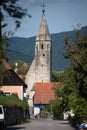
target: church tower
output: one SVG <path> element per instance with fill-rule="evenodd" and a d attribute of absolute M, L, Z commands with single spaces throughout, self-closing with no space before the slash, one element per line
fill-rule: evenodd
<path fill-rule="evenodd" d="M 35 43 L 36 41 L 35 48 L 35 81 L 38 82 L 50 82 L 51 80 L 51 38 L 49 33 L 48 26 L 46 20 L 44 6 L 43 4 L 42 17 L 39 29 L 38 35 L 36 37 Z"/>
<path fill-rule="evenodd" d="M 51 38 L 49 33 L 48 26 L 46 20 L 44 7 L 44 3 L 43 5 L 42 16 L 40 25 L 38 34 L 37 35 L 35 41 L 35 56 L 30 67 L 28 72 L 27 73 L 25 77 L 25 83 L 26 83 L 28 87 L 27 89 L 27 93 L 29 96 L 28 102 L 30 110 L 31 111 L 32 111 L 33 105 L 33 99 L 35 91 L 34 90 L 35 84 L 38 82 L 51 82 Z"/>

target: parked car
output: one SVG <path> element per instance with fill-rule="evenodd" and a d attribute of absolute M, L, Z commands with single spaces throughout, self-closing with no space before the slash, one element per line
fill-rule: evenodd
<path fill-rule="evenodd" d="M 2 105 L 0 105 L 0 129 L 3 128 L 4 128 L 5 124 L 5 118 L 4 109 Z"/>

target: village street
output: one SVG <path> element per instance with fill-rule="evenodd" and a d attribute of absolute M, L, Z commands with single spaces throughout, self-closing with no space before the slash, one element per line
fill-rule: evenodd
<path fill-rule="evenodd" d="M 22 125 L 11 126 L 6 129 L 7 130 L 76 130 L 74 128 L 70 127 L 68 123 L 65 121 L 52 120 L 42 119 L 33 119 L 29 122 L 31 123 L 21 124 Z"/>

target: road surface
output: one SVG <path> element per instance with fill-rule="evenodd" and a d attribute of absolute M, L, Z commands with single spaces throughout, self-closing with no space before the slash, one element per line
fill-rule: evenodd
<path fill-rule="evenodd" d="M 42 119 L 33 119 L 28 123 L 19 125 L 13 126 L 8 127 L 6 130 L 76 130 L 74 128 L 70 127 L 70 125 L 65 121 L 52 120 Z"/>

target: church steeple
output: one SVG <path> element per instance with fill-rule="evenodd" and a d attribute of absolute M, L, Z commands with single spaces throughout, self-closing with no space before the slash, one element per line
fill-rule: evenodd
<path fill-rule="evenodd" d="M 25 83 L 28 85 L 27 92 L 28 93 L 30 98 L 29 99 L 28 101 L 30 108 L 33 108 L 33 100 L 34 92 L 32 91 L 34 87 L 37 82 L 51 82 L 51 52 L 52 54 L 51 47 L 51 38 L 49 33 L 48 26 L 46 21 L 45 12 L 45 6 L 43 3 L 42 8 L 42 16 L 40 25 L 38 34 L 37 34 L 35 42 L 35 56 L 33 61 L 25 78 Z"/>
<path fill-rule="evenodd" d="M 43 6 L 42 11 L 42 16 L 40 25 L 38 35 L 36 37 L 35 52 L 35 78 L 36 82 L 50 82 L 51 80 L 51 38 L 49 33 L 48 26 L 46 21 L 45 12 L 45 6 L 43 3 L 42 8 Z"/>
<path fill-rule="evenodd" d="M 42 8 L 43 6 L 42 11 L 42 16 L 40 25 L 38 34 L 36 38 L 36 42 L 38 40 L 51 40 L 48 27 L 46 20 L 45 13 L 45 6 L 43 2 Z"/>

